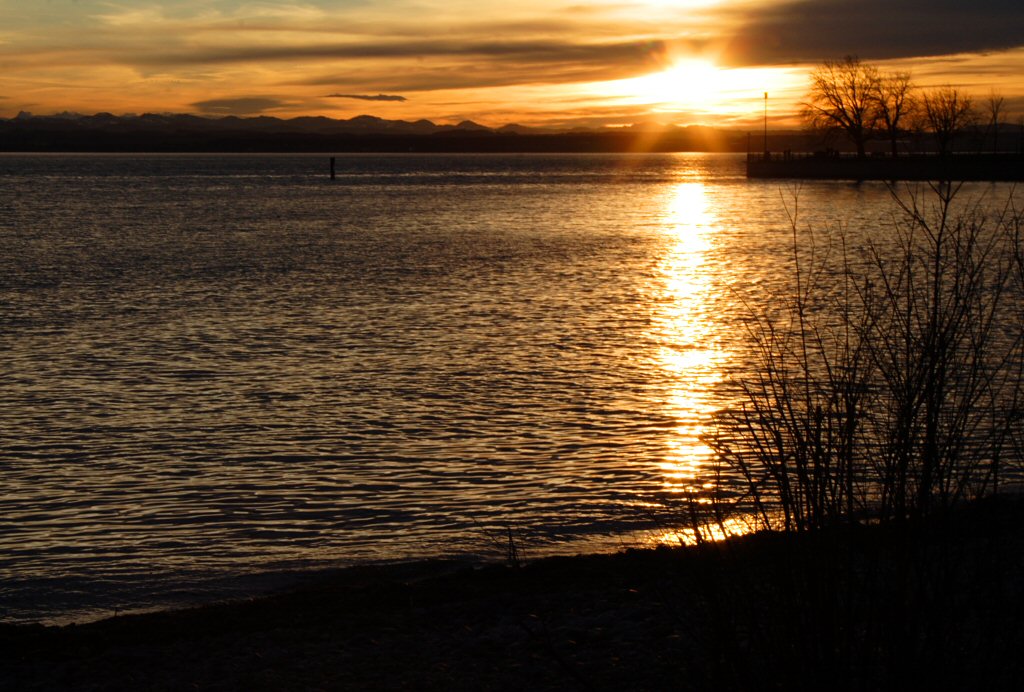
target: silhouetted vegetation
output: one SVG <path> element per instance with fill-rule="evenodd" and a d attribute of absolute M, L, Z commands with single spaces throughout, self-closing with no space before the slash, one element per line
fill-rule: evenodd
<path fill-rule="evenodd" d="M 851 247 L 840 233 L 825 252 L 801 232 L 795 210 L 792 214 L 793 273 L 791 295 L 773 298 L 772 307 L 752 314 L 748 329 L 757 357 L 755 377 L 739 382 L 741 403 L 718 414 L 716 435 L 710 440 L 724 476 L 739 481 L 746 493 L 733 498 L 714 497 L 718 514 L 740 507 L 756 528 L 802 531 L 862 522 L 897 523 L 920 518 L 996 492 L 1010 470 L 1018 480 L 1024 461 L 1020 426 L 1024 416 L 1024 356 L 1022 215 L 1009 205 L 997 216 L 986 216 L 977 204 L 957 205 L 957 186 L 947 183 L 933 186 L 931 196 L 893 194 L 901 212 L 889 237 L 872 240 L 860 247 Z"/>
<path fill-rule="evenodd" d="M 909 151 L 931 146 L 941 154 L 951 154 L 957 139 L 969 132 L 984 139 L 992 138 L 992 152 L 997 153 L 1004 99 L 993 91 L 985 105 L 990 119 L 982 131 L 978 126 L 980 116 L 974 99 L 951 85 L 923 90 L 915 86 L 909 72 L 886 73 L 854 56 L 849 56 L 841 60 L 824 62 L 812 72 L 810 88 L 803 109 L 804 120 L 813 129 L 826 134 L 843 133 L 861 158 L 867 155 L 869 142 L 874 139 L 887 139 L 892 157 L 899 155 L 902 149 Z"/>
<path fill-rule="evenodd" d="M 854 145 L 859 156 L 865 156 L 865 146 L 880 118 L 880 91 L 881 77 L 876 68 L 862 63 L 858 58 L 850 56 L 840 61 L 826 61 L 811 74 L 811 89 L 808 101 L 805 105 L 805 117 L 812 126 L 817 128 L 841 130 Z"/>
<path fill-rule="evenodd" d="M 700 670 L 707 690 L 1016 689 L 1021 672 L 1016 651 L 1024 642 L 1020 480 L 1024 471 L 1024 387 L 1024 216 L 1011 205 L 994 215 L 958 198 L 958 187 L 945 182 L 924 194 L 893 191 L 900 213 L 890 234 L 856 246 L 840 231 L 824 245 L 800 227 L 795 207 L 791 207 L 792 273 L 788 296 L 773 296 L 764 309 L 752 309 L 747 329 L 756 352 L 753 377 L 738 381 L 738 403 L 719 413 L 710 443 L 717 455 L 714 488 L 694 493 L 682 513 L 703 554 L 696 614 L 706 632 Z M 703 541 L 738 528 L 762 532 L 753 540 Z"/>
<path fill-rule="evenodd" d="M 921 118 L 927 131 L 931 132 L 940 154 L 947 155 L 952 152 L 953 139 L 969 126 L 975 124 L 976 116 L 972 99 L 954 87 L 946 86 L 924 92 L 921 102 Z"/>

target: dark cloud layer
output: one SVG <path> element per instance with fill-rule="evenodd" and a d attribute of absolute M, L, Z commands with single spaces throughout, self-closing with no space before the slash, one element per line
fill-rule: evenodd
<path fill-rule="evenodd" d="M 376 42 L 275 46 L 233 47 L 183 50 L 179 52 L 159 52 L 125 55 L 125 61 L 141 65 L 163 66 L 278 61 L 301 61 L 311 59 L 370 59 L 448 57 L 476 57 L 507 60 L 523 63 L 542 64 L 553 62 L 598 62 L 606 64 L 642 61 L 661 49 L 660 44 L 642 41 L 585 44 L 557 41 L 497 41 L 491 42 L 469 41 L 380 41 Z"/>
<path fill-rule="evenodd" d="M 258 114 L 268 110 L 278 109 L 287 106 L 287 102 L 272 97 L 243 97 L 239 98 L 213 99 L 196 102 L 192 104 L 200 113 L 223 115 L 249 115 Z"/>
<path fill-rule="evenodd" d="M 624 78 L 664 67 L 671 46 L 687 47 L 694 42 L 632 41 L 582 43 L 552 40 L 497 41 L 421 40 L 413 41 L 350 42 L 276 46 L 218 47 L 187 51 L 125 52 L 114 59 L 140 68 L 173 69 L 185 66 L 248 63 L 299 63 L 311 61 L 416 61 L 415 66 L 361 69 L 362 79 L 355 79 L 351 70 L 342 79 L 332 74 L 278 84 L 330 85 L 344 83 L 354 92 L 332 97 L 384 101 L 399 100 L 355 93 L 356 89 L 381 88 L 390 92 L 425 91 L 440 89 L 486 87 L 519 84 L 559 83 Z"/>
<path fill-rule="evenodd" d="M 731 61 L 741 64 L 808 62 L 854 54 L 870 60 L 948 55 L 956 53 L 994 51 L 1024 45 L 1024 2 L 1013 0 L 801 0 L 788 4 L 767 6 L 762 9 L 744 10 L 745 23 L 733 39 L 728 54 Z"/>
<path fill-rule="evenodd" d="M 397 102 L 403 102 L 408 101 L 406 97 L 400 95 L 382 94 L 373 95 L 359 94 L 347 94 L 336 93 L 325 96 L 325 98 L 333 98 L 352 99 L 370 101 Z"/>
<path fill-rule="evenodd" d="M 571 63 L 558 63 L 547 65 L 542 71 L 531 65 L 497 64 L 490 62 L 437 66 L 402 71 L 390 70 L 373 70 L 362 76 L 354 77 L 351 73 L 331 74 L 296 82 L 308 86 L 328 86 L 347 81 L 355 88 L 380 88 L 396 92 L 428 92 L 441 89 L 461 89 L 499 87 L 526 84 L 556 84 L 599 81 L 614 77 L 633 76 L 642 72 L 642 68 L 634 66 L 631 70 L 618 69 L 612 72 L 610 67 L 599 65 L 575 65 Z"/>

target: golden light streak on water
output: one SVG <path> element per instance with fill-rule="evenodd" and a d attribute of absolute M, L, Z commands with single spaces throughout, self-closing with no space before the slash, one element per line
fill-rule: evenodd
<path fill-rule="evenodd" d="M 654 337 L 659 344 L 658 361 L 674 386 L 666 400 L 667 413 L 676 419 L 676 424 L 665 439 L 666 453 L 660 466 L 664 476 L 664 489 L 674 493 L 699 492 L 706 482 L 701 476 L 713 452 L 702 440 L 710 415 L 716 407 L 712 397 L 713 387 L 722 380 L 722 365 L 725 355 L 717 338 L 711 303 L 713 280 L 706 256 L 713 247 L 716 219 L 703 182 L 680 182 L 674 187 L 667 202 L 663 219 L 664 230 L 669 238 L 666 255 L 658 268 L 663 298 L 653 319 Z"/>
<path fill-rule="evenodd" d="M 692 546 L 704 541 L 719 541 L 728 538 L 752 533 L 755 528 L 745 517 L 732 516 L 723 518 L 721 522 L 708 515 L 698 528 L 690 527 L 664 532 L 652 537 L 651 545 L 662 545 L 675 546 L 679 545 Z"/>

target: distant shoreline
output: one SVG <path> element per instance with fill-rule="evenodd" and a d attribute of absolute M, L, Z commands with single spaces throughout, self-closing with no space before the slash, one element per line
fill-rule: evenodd
<path fill-rule="evenodd" d="M 0 134 L 0 152 L 17 153 L 326 153 L 486 153 L 506 154 L 527 153 L 636 153 L 713 152 L 744 153 L 744 144 L 736 138 L 714 145 L 690 137 L 671 135 L 647 136 L 634 133 L 507 134 L 355 135 L 313 135 L 282 133 L 269 136 L 230 133 L 206 136 L 174 133 L 159 136 L 131 134 L 32 131 L 27 132 Z"/>
<path fill-rule="evenodd" d="M 425 119 L 413 122 L 362 115 L 345 120 L 322 117 L 203 117 L 187 114 L 155 114 L 129 115 L 65 113 L 45 116 L 20 113 L 13 119 L 0 119 L 0 152 L 17 153 L 499 153 L 743 153 L 764 151 L 821 152 L 831 147 L 849 152 L 849 144 L 818 132 L 790 129 L 768 130 L 698 125 L 672 126 L 639 123 L 619 128 L 607 128 L 559 130 L 516 125 L 491 128 L 470 121 L 440 125 Z M 1003 124 L 996 133 L 980 127 L 961 133 L 954 143 L 954 151 L 989 152 L 998 144 L 1003 151 L 1024 152 L 1024 129 Z M 928 140 L 909 135 L 898 143 L 901 151 L 927 152 L 934 146 Z M 889 150 L 890 142 L 875 139 L 867 144 L 868 154 L 874 158 Z"/>
<path fill-rule="evenodd" d="M 405 122 L 362 116 L 345 121 L 326 118 L 207 118 L 185 115 L 114 116 L 110 114 L 41 116 L 22 114 L 11 120 L 0 119 L 0 152 L 247 153 L 578 153 L 706 151 L 747 152 L 748 133 L 700 126 L 552 131 L 516 126 L 493 129 L 467 121 L 456 125 L 437 125 L 429 121 Z"/>

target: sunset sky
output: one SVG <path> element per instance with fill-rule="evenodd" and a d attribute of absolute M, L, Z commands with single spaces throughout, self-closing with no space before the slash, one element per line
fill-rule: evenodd
<path fill-rule="evenodd" d="M 808 70 L 819 60 L 855 54 L 886 69 L 910 69 L 919 85 L 955 84 L 983 99 L 994 89 L 1006 97 L 1011 122 L 1024 115 L 1024 4 L 1019 0 L 645 0 L 516 0 L 326 0 L 247 2 L 232 0 L 105 1 L 101 0 L 0 0 L 0 117 L 12 117 L 23 110 L 39 114 L 61 112 L 184 112 L 211 115 L 322 115 L 343 119 L 367 113 L 385 118 L 453 123 L 468 118 L 492 127 L 512 123 L 559 126 L 620 125 L 651 121 L 679 124 L 742 125 L 760 119 L 766 90 L 774 125 L 788 124 L 806 88 Z"/>

